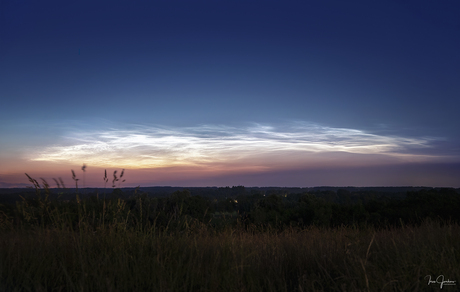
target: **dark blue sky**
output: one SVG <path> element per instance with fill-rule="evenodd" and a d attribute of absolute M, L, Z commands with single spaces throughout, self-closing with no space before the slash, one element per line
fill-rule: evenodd
<path fill-rule="evenodd" d="M 251 173 L 262 178 L 264 171 L 290 173 L 304 166 L 271 161 L 294 155 L 308 167 L 347 169 L 347 161 L 362 160 L 352 155 L 378 155 L 373 160 L 363 159 L 360 168 L 417 163 L 428 169 L 429 163 L 444 164 L 453 177 L 441 183 L 460 186 L 456 177 L 460 172 L 460 144 L 458 115 L 460 101 L 460 1 L 297 1 L 94 1 L 3 1 L 0 5 L 0 53 L 1 143 L 0 158 L 4 167 L 0 175 L 0 181 L 14 181 L 9 177 L 31 169 L 58 169 L 84 163 L 94 167 L 132 167 L 138 162 L 153 171 L 159 167 L 206 167 L 220 165 L 216 171 L 220 174 L 238 152 L 239 166 L 234 166 L 233 178 Z M 114 140 L 134 136 L 143 138 L 133 149 Z M 102 143 L 105 150 L 78 152 L 82 148 L 93 149 L 94 143 Z M 328 153 L 340 153 L 337 163 L 322 158 Z M 202 137 L 235 143 L 216 146 Z M 251 161 L 259 146 L 265 156 Z M 330 176 L 330 186 L 343 181 L 332 179 L 339 174 Z M 189 142 L 178 147 L 180 136 Z M 111 161 L 99 161 L 98 156 L 110 157 Z M 217 146 L 232 152 L 216 152 Z M 49 153 L 64 153 L 50 159 Z M 172 131 L 165 135 L 159 128 Z M 254 132 L 265 133 L 263 139 Z M 267 139 L 279 144 L 267 144 Z M 252 141 L 249 146 L 240 141 Z"/>

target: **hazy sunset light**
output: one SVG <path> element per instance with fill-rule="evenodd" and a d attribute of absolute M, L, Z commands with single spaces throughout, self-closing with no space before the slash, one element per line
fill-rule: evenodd
<path fill-rule="evenodd" d="M 317 1 L 260 2 L 256 1 L 155 1 L 141 5 L 123 1 L 113 3 L 71 2 L 10 2 L 4 8 L 0 40 L 0 187 L 26 186 L 28 182 L 24 172 L 43 178 L 61 177 L 70 181 L 70 169 L 78 170 L 86 163 L 88 185 L 101 186 L 101 173 L 105 170 L 126 169 L 127 185 L 223 186 L 232 184 L 292 186 L 345 185 L 370 186 L 419 185 L 460 187 L 460 143 L 458 113 L 460 106 L 460 34 L 459 5 L 446 1 L 419 2 Z"/>
<path fill-rule="evenodd" d="M 460 224 L 460 0 L 163 0 L 143 1 L 121 0 L 45 0 L 0 0 L 0 291 L 336 291 L 401 291 L 438 287 L 453 292 L 460 283 L 458 259 Z"/>

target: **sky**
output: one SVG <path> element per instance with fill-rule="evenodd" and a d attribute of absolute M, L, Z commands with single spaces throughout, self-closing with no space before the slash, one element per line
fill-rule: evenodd
<path fill-rule="evenodd" d="M 455 0 L 431 1 L 280 1 L 226 0 L 110 1 L 51 1 L 5 0 L 0 2 L 0 187 L 23 187 L 31 184 L 24 173 L 51 181 L 60 176 L 68 187 L 73 185 L 71 170 L 75 171 L 80 187 L 104 187 L 104 169 L 112 181 L 114 170 L 125 169 L 123 186 L 277 186 L 284 187 L 341 186 L 413 186 L 460 187 L 460 2 Z"/>

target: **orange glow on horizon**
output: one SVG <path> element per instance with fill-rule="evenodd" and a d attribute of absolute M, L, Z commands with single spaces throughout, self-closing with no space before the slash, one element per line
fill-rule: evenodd
<path fill-rule="evenodd" d="M 0 183 L 23 184 L 28 182 L 24 172 L 35 178 L 43 177 L 49 181 L 53 178 L 62 177 L 66 184 L 73 185 L 70 170 L 74 170 L 79 178 L 83 178 L 81 167 L 84 162 L 88 167 L 85 174 L 85 186 L 94 187 L 105 186 L 102 179 L 105 168 L 111 180 L 114 170 L 126 169 L 126 185 L 163 185 L 173 182 L 209 179 L 219 177 L 253 175 L 297 169 L 307 170 L 381 166 L 413 163 L 452 162 L 452 157 L 410 153 L 410 149 L 424 149 L 429 148 L 430 139 L 381 136 L 351 129 L 330 128 L 307 124 L 300 124 L 284 130 L 279 130 L 272 127 L 257 125 L 253 127 L 241 129 L 227 127 L 205 126 L 192 128 L 172 129 L 149 127 L 143 127 L 133 130 L 115 130 L 96 132 L 71 133 L 62 143 L 40 148 L 20 158 L 12 157 L 4 160 L 0 174 Z"/>

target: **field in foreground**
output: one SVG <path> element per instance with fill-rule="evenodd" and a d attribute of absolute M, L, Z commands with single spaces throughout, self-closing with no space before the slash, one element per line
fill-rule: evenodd
<path fill-rule="evenodd" d="M 458 291 L 460 276 L 460 226 L 457 220 L 447 220 L 440 216 L 452 213 L 458 195 L 454 194 L 447 197 L 452 203 L 435 208 L 443 197 L 436 194 L 419 204 L 397 203 L 416 213 L 409 225 L 400 218 L 399 223 L 389 225 L 360 223 L 364 208 L 358 206 L 330 209 L 335 212 L 342 210 L 342 220 L 351 224 L 336 225 L 326 224 L 335 213 L 327 212 L 327 203 L 320 204 L 309 194 L 300 197 L 294 206 L 287 209 L 278 196 L 260 197 L 246 214 L 217 212 L 211 214 L 209 201 L 191 196 L 186 192 L 176 192 L 168 198 L 160 199 L 135 194 L 126 200 L 116 196 L 101 199 L 98 195 L 81 199 L 77 193 L 72 200 L 50 200 L 48 189 L 43 196 L 37 187 L 37 196 L 12 203 L 0 204 L 0 291 L 419 291 Z M 287 218 L 300 217 L 310 220 L 308 224 L 300 224 L 301 220 L 288 222 Z M 423 212 L 427 201 L 432 209 L 440 212 Z"/>
<path fill-rule="evenodd" d="M 460 226 L 456 224 L 441 225 L 435 222 L 425 222 L 421 226 L 379 231 L 348 228 L 328 229 L 312 228 L 301 230 L 286 230 L 282 232 L 264 232 L 230 229 L 216 233 L 209 233 L 204 226 L 192 226 L 184 232 L 160 233 L 121 229 L 113 226 L 93 232 L 88 231 L 72 232 L 61 230 L 46 229 L 2 231 L 0 243 L 0 269 L 1 291 L 440 291 L 440 284 L 428 284 L 427 275 L 431 275 L 433 280 L 440 275 L 455 281 L 460 280 Z M 460 286 L 456 286 L 443 285 L 443 291 L 456 291 Z"/>

